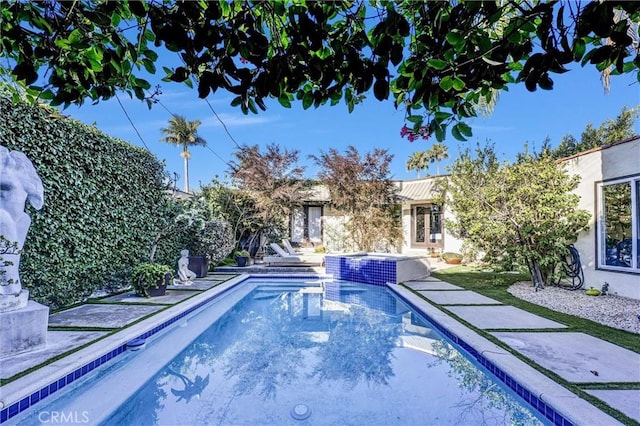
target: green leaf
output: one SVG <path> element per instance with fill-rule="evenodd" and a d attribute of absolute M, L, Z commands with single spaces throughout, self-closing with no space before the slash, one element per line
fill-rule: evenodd
<path fill-rule="evenodd" d="M 450 76 L 446 76 L 441 80 L 439 84 L 442 89 L 446 91 L 448 91 L 452 88 L 454 83 L 452 78 Z"/>
<path fill-rule="evenodd" d="M 388 98 L 389 94 L 389 85 L 388 81 L 385 80 L 387 79 L 377 79 L 375 83 L 373 88 L 374 92 L 374 96 L 380 101 L 382 101 Z"/>
<path fill-rule="evenodd" d="M 446 61 L 434 58 L 427 61 L 428 66 L 437 70 L 441 70 L 447 67 L 448 63 Z"/>
<path fill-rule="evenodd" d="M 451 132 L 454 138 L 460 141 L 466 141 L 466 139 L 461 133 L 459 129 L 459 124 L 461 123 L 458 123 L 452 127 Z"/>
<path fill-rule="evenodd" d="M 465 43 L 465 41 L 464 36 L 459 33 L 456 31 L 450 31 L 445 37 L 447 41 L 448 42 L 452 45 L 457 48 Z"/>
<path fill-rule="evenodd" d="M 457 125 L 458 131 L 463 135 L 467 137 L 472 137 L 472 130 L 470 126 L 463 122 L 458 122 Z"/>
<path fill-rule="evenodd" d="M 574 60 L 576 61 L 580 61 L 584 55 L 586 49 L 586 45 L 583 39 L 577 37 L 574 41 L 572 50 L 573 52 Z"/>
<path fill-rule="evenodd" d="M 407 117 L 406 120 L 413 123 L 422 123 L 423 121 L 423 117 L 421 116 L 415 115 L 411 115 Z"/>
<path fill-rule="evenodd" d="M 436 120 L 441 121 L 443 121 L 451 117 L 454 114 L 447 112 L 440 111 L 436 112 L 434 116 L 435 116 Z"/>
<path fill-rule="evenodd" d="M 285 95 L 278 97 L 278 101 L 283 107 L 287 108 L 291 108 L 291 102 L 289 98 Z"/>
<path fill-rule="evenodd" d="M 242 97 L 240 96 L 236 96 L 232 101 L 230 105 L 233 107 L 234 107 L 238 106 L 242 104 Z"/>
<path fill-rule="evenodd" d="M 306 92 L 303 97 L 302 100 L 303 109 L 308 109 L 313 103 L 314 99 L 313 94 L 309 91 L 310 92 Z"/>
<path fill-rule="evenodd" d="M 452 83 L 454 89 L 458 91 L 460 91 L 464 89 L 465 85 L 464 81 L 457 77 L 454 77 Z"/>

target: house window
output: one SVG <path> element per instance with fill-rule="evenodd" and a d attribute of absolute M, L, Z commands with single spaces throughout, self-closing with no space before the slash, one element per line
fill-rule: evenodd
<path fill-rule="evenodd" d="M 291 220 L 291 238 L 293 242 L 301 243 L 305 242 L 322 243 L 322 224 L 323 206 L 302 206 L 294 208 Z"/>
<path fill-rule="evenodd" d="M 599 218 L 598 225 L 598 266 L 602 269 L 616 270 L 628 272 L 640 273 L 640 176 L 598 184 L 598 214 Z"/>
<path fill-rule="evenodd" d="M 422 205 L 412 207 L 412 246 L 419 247 L 428 247 L 441 248 L 443 244 L 442 237 L 442 213 L 439 205 Z"/>

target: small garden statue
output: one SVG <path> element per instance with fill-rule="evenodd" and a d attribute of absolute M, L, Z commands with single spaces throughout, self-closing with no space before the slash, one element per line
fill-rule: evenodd
<path fill-rule="evenodd" d="M 192 284 L 193 280 L 197 276 L 195 272 L 192 271 L 188 268 L 189 264 L 189 250 L 184 250 L 180 251 L 181 256 L 178 262 L 178 278 L 173 280 L 174 285 L 183 285 L 187 286 Z"/>
<path fill-rule="evenodd" d="M 43 184 L 33 164 L 23 153 L 16 151 L 9 151 L 6 147 L 0 146 L 0 312 L 22 308 L 27 305 L 28 297 L 28 292 L 22 290 L 19 274 L 20 255 L 31 223 L 31 218 L 24 210 L 27 200 L 35 209 L 39 210 L 43 207 L 44 201 Z"/>

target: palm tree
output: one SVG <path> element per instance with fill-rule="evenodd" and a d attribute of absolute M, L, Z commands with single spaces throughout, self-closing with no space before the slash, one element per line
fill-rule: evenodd
<path fill-rule="evenodd" d="M 431 149 L 427 150 L 427 157 L 430 163 L 436 161 L 436 175 L 439 176 L 439 165 L 441 160 L 448 158 L 448 150 L 447 146 L 441 143 L 434 143 Z"/>
<path fill-rule="evenodd" d="M 165 136 L 159 141 L 174 144 L 183 148 L 181 155 L 184 159 L 184 191 L 189 193 L 188 168 L 188 161 L 191 156 L 188 150 L 188 146 L 206 146 L 206 140 L 197 134 L 197 128 L 201 125 L 201 121 L 197 120 L 191 121 L 187 121 L 184 116 L 174 115 L 169 121 L 169 126 L 160 130 Z"/>
<path fill-rule="evenodd" d="M 426 151 L 421 151 L 419 152 L 415 152 L 409 156 L 406 164 L 407 170 L 416 170 L 418 179 L 420 177 L 420 171 L 428 169 L 428 159 L 426 155 Z"/>

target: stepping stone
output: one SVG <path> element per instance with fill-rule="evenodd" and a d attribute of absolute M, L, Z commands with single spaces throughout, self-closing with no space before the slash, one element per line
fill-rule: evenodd
<path fill-rule="evenodd" d="M 17 374 L 56 356 L 95 340 L 107 334 L 107 331 L 61 331 L 53 330 L 47 332 L 46 338 L 47 342 L 45 348 L 41 350 L 14 355 L 3 359 L 0 365 L 0 378 L 5 379 L 11 377 Z"/>
<path fill-rule="evenodd" d="M 462 290 L 463 288 L 452 284 L 441 281 L 433 281 L 425 282 L 411 281 L 404 284 L 413 290 Z"/>
<path fill-rule="evenodd" d="M 122 303 L 138 303 L 161 304 L 174 304 L 193 296 L 195 293 L 191 291 L 173 290 L 167 290 L 165 294 L 166 295 L 147 298 L 139 296 L 134 292 L 123 293 L 103 299 L 104 301 Z M 193 286 L 189 286 L 190 289 Z"/>
<path fill-rule="evenodd" d="M 432 301 L 441 305 L 490 305 L 494 304 L 497 305 L 502 304 L 498 301 L 471 291 L 464 290 L 464 291 L 446 291 L 419 291 L 420 294 Z"/>
<path fill-rule="evenodd" d="M 593 390 L 585 389 L 586 392 L 602 400 L 612 407 L 620 411 L 629 417 L 639 422 L 640 422 L 640 389 L 624 390 Z"/>
<path fill-rule="evenodd" d="M 566 328 L 565 325 L 547 319 L 530 313 L 521 309 L 511 306 L 454 306 L 445 308 L 475 326 L 482 329 L 534 329 L 557 328 Z"/>
<path fill-rule="evenodd" d="M 552 371 L 568 381 L 577 383 L 640 382 L 640 354 L 633 352 L 592 336 L 583 333 L 565 332 L 494 332 L 493 335 L 514 349 L 542 366 Z"/>
<path fill-rule="evenodd" d="M 165 308 L 164 306 L 134 305 L 96 304 L 86 304 L 57 313 L 49 316 L 49 326 L 86 327 L 109 328 L 119 328 L 129 324 L 140 318 Z"/>

